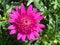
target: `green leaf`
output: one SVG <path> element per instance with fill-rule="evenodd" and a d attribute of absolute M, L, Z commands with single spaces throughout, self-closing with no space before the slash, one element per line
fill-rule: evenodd
<path fill-rule="evenodd" d="M 32 0 L 28 0 L 27 5 L 28 6 L 34 1 Z"/>
<path fill-rule="evenodd" d="M 33 0 L 34 2 L 34 4 L 39 10 L 40 8 L 39 0 Z"/>

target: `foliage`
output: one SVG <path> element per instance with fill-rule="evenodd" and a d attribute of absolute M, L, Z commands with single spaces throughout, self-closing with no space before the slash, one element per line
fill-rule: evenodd
<path fill-rule="evenodd" d="M 12 44 L 17 45 L 21 45 L 19 44 L 24 45 L 60 45 L 60 26 L 59 28 L 60 24 L 60 0 L 0 0 L 0 45 L 14 45 Z M 11 9 L 15 8 L 13 7 L 17 5 L 18 6 L 23 2 L 25 5 L 27 9 L 27 5 L 28 7 L 31 3 L 32 4 L 34 8 L 35 7 L 39 10 L 37 11 L 42 11 L 44 16 L 45 16 L 45 19 L 41 22 L 44 23 L 46 26 L 43 33 L 39 33 L 41 34 L 41 38 L 34 41 L 30 41 L 26 40 L 25 42 L 17 41 L 16 39 L 16 35 L 10 36 L 7 30 L 7 26 L 11 24 L 8 24 L 7 21 L 8 17 L 7 14 L 10 13 Z"/>

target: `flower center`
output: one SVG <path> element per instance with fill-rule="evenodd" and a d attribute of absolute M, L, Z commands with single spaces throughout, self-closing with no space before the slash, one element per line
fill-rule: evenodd
<path fill-rule="evenodd" d="M 30 25 L 31 23 L 32 22 L 28 19 L 22 19 L 24 25 Z"/>

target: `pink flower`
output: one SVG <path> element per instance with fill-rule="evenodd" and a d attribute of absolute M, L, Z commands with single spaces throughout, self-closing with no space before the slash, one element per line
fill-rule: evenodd
<path fill-rule="evenodd" d="M 22 39 L 20 40 L 25 41 L 26 37 L 27 38 L 31 41 L 31 40 L 35 40 L 36 38 L 40 38 L 40 36 L 39 32 L 40 32 L 44 31 L 41 29 L 45 27 L 45 25 L 43 24 L 39 24 L 39 20 L 40 22 L 44 17 L 43 15 L 42 17 L 42 12 L 37 12 L 37 9 L 36 8 L 32 9 L 32 5 L 29 6 L 27 10 L 25 8 L 23 4 L 24 3 L 21 3 L 21 7 L 19 9 L 16 5 L 15 8 L 15 10 L 10 11 L 13 13 L 7 15 L 11 18 L 7 21 L 13 25 L 8 26 L 8 28 L 10 31 L 9 35 L 10 34 L 11 35 L 17 33 L 17 40 L 18 40 Z"/>

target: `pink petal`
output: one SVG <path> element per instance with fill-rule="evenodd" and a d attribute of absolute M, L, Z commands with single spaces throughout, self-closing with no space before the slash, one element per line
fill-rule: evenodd
<path fill-rule="evenodd" d="M 32 13 L 32 14 L 37 21 L 38 21 L 39 16 L 34 13 Z"/>
<path fill-rule="evenodd" d="M 27 10 L 28 16 L 32 11 L 32 5 L 30 5 Z"/>
<path fill-rule="evenodd" d="M 15 10 L 11 10 L 12 13 L 15 14 L 16 14 L 16 11 Z"/>
<path fill-rule="evenodd" d="M 44 17 L 45 16 L 40 16 L 39 20 L 42 20 Z"/>
<path fill-rule="evenodd" d="M 35 17 L 38 21 L 41 17 L 39 16 L 43 13 L 42 12 L 38 12 L 35 16 Z"/>
<path fill-rule="evenodd" d="M 36 31 L 40 32 L 44 32 L 43 31 L 42 29 L 40 29 Z"/>
<path fill-rule="evenodd" d="M 21 13 L 25 13 L 25 8 L 23 3 L 21 3 Z"/>
<path fill-rule="evenodd" d="M 44 16 L 40 15 L 43 13 L 41 12 L 40 12 L 36 14 L 34 13 L 32 13 L 32 14 L 36 20 L 37 22 L 38 20 L 38 22 L 44 18 Z"/>
<path fill-rule="evenodd" d="M 37 11 L 37 9 L 35 7 L 33 10 L 33 13 L 36 13 Z"/>
<path fill-rule="evenodd" d="M 33 29 L 36 30 L 38 32 L 43 32 L 42 28 L 41 30 L 40 27 L 35 28 Z"/>
<path fill-rule="evenodd" d="M 39 36 L 38 32 L 34 32 L 36 31 L 33 32 L 35 37 L 40 38 L 40 34 Z"/>
<path fill-rule="evenodd" d="M 30 35 L 31 40 L 35 40 L 35 38 L 32 32 Z"/>
<path fill-rule="evenodd" d="M 19 8 L 17 7 L 19 6 L 15 6 L 16 14 L 19 15 L 21 14 L 21 12 Z"/>
<path fill-rule="evenodd" d="M 15 10 L 10 11 L 16 16 L 17 19 L 17 16 L 21 15 L 17 12 L 20 10 L 15 11 Z"/>
<path fill-rule="evenodd" d="M 15 29 L 15 26 L 14 25 L 10 25 L 10 27 L 9 25 L 7 29 Z"/>
<path fill-rule="evenodd" d="M 22 35 L 22 41 L 25 41 L 26 37 L 26 35 Z"/>
<path fill-rule="evenodd" d="M 13 19 L 16 19 L 18 16 L 15 14 L 8 14 L 9 17 Z"/>
<path fill-rule="evenodd" d="M 30 34 L 26 37 L 30 40 L 35 40 L 35 38 L 33 34 L 33 33 Z"/>
<path fill-rule="evenodd" d="M 39 12 L 35 15 L 42 15 L 42 12 Z"/>
<path fill-rule="evenodd" d="M 10 19 L 6 21 L 12 23 L 16 21 L 14 19 Z"/>
<path fill-rule="evenodd" d="M 43 24 L 38 24 L 37 26 L 40 28 L 45 28 L 45 25 Z"/>
<path fill-rule="evenodd" d="M 18 33 L 17 36 L 17 40 L 20 40 L 22 36 L 22 34 Z"/>
<path fill-rule="evenodd" d="M 11 30 L 9 34 L 11 35 L 16 33 L 16 30 Z"/>
<path fill-rule="evenodd" d="M 29 33 L 27 36 L 27 37 L 30 41 L 31 40 L 30 37 Z"/>
<path fill-rule="evenodd" d="M 18 6 L 13 7 L 16 9 L 17 12 L 19 10 Z"/>

